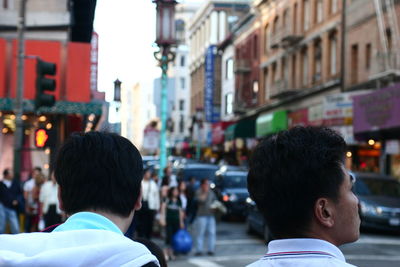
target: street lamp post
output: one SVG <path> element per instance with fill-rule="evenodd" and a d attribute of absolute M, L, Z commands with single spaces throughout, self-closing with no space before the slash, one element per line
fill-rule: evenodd
<path fill-rule="evenodd" d="M 161 178 L 165 167 L 167 166 L 167 157 L 166 140 L 168 104 L 167 93 L 167 85 L 168 79 L 167 75 L 168 67 L 168 63 L 174 60 L 175 54 L 171 51 L 171 47 L 176 44 L 175 35 L 175 21 L 174 17 L 175 13 L 175 6 L 177 2 L 174 0 L 153 0 L 156 5 L 157 14 L 156 23 L 156 42 L 160 50 L 154 53 L 155 58 L 158 60 L 162 70 L 161 83 L 161 126 L 160 149 L 160 158 L 159 177 Z"/>

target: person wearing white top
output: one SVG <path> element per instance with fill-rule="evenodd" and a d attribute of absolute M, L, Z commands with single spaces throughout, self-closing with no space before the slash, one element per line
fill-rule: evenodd
<path fill-rule="evenodd" d="M 59 206 L 58 197 L 58 193 L 56 181 L 53 174 L 51 176 L 51 180 L 45 182 L 42 186 L 40 192 L 39 200 L 42 206 L 42 212 L 46 228 L 53 225 L 61 223 L 61 211 Z"/>
<path fill-rule="evenodd" d="M 346 143 L 340 135 L 329 128 L 317 127 L 296 127 L 289 130 L 283 131 L 268 138 L 258 145 L 254 152 L 250 165 L 248 177 L 248 190 L 251 197 L 264 217 L 268 226 L 273 240 L 269 242 L 267 253 L 257 261 L 247 267 L 292 267 L 316 267 L 322 266 L 327 267 L 354 266 L 346 262 L 344 257 L 338 246 L 356 241 L 359 237 L 360 219 L 358 212 L 358 199 L 351 190 L 355 179 L 344 169 L 344 161 L 346 149 Z"/>
<path fill-rule="evenodd" d="M 143 237 L 147 239 L 151 239 L 153 230 L 154 219 L 157 212 L 160 208 L 160 194 L 159 187 L 151 177 L 151 169 L 145 169 L 143 178 L 142 183 L 142 207 L 136 214 L 137 229 L 137 233 L 138 237 Z"/>
<path fill-rule="evenodd" d="M 13 235 L 0 235 L 0 266 L 27 266 L 31 267 L 48 266 L 112 266 L 159 267 L 159 263 L 156 257 L 143 245 L 124 236 L 132 222 L 135 212 L 141 208 L 141 183 L 143 176 L 143 163 L 139 151 L 129 140 L 116 134 L 92 131 L 92 132 L 72 134 L 59 150 L 55 163 L 54 174 L 58 188 L 58 196 L 60 208 L 69 216 L 66 222 L 51 230 L 41 233 L 29 233 Z"/>

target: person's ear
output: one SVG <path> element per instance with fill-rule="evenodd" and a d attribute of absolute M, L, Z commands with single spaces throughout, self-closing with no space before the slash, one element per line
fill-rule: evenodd
<path fill-rule="evenodd" d="M 140 210 L 142 206 L 142 190 L 141 188 L 140 193 L 134 207 L 134 210 Z"/>
<path fill-rule="evenodd" d="M 320 198 L 315 202 L 314 211 L 314 215 L 318 223 L 324 226 L 329 228 L 333 227 L 334 223 L 334 203 L 330 200 L 326 198 Z"/>
<path fill-rule="evenodd" d="M 57 194 L 59 205 L 60 210 L 64 211 L 62 198 L 61 197 L 61 188 L 58 184 L 58 188 L 57 192 L 58 190 Z"/>

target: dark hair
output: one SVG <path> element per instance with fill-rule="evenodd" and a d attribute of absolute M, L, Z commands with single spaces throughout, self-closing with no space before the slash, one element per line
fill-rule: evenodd
<path fill-rule="evenodd" d="M 168 191 L 167 195 L 168 199 L 172 199 L 174 190 L 178 190 L 178 191 L 180 190 L 176 187 L 170 187 L 168 190 Z"/>
<path fill-rule="evenodd" d="M 200 182 L 200 185 L 202 185 L 206 183 L 206 182 L 210 180 L 207 178 L 202 178 Z"/>
<path fill-rule="evenodd" d="M 162 180 L 161 186 L 169 186 L 170 182 L 170 177 L 168 176 L 164 176 Z"/>
<path fill-rule="evenodd" d="M 91 209 L 110 212 L 125 217 L 129 216 L 140 194 L 141 184 L 143 173 L 143 165 L 141 155 L 134 145 L 127 139 L 116 134 L 99 132 L 89 132 L 85 134 L 73 134 L 63 145 L 60 149 L 56 160 L 55 171 L 55 177 L 57 182 L 60 186 L 62 199 L 65 212 L 69 214 Z"/>
<path fill-rule="evenodd" d="M 301 237 L 309 230 L 314 205 L 316 200 L 321 197 L 327 197 L 337 201 L 339 188 L 343 181 L 344 174 L 342 169 L 346 144 L 342 137 L 334 131 L 328 128 L 318 127 L 295 127 L 272 136 L 260 143 L 255 150 L 250 163 L 248 178 L 248 190 L 252 199 L 256 202 L 259 209 L 263 214 L 272 233 L 276 238 Z"/>
<path fill-rule="evenodd" d="M 8 176 L 10 174 L 10 170 L 11 169 L 7 168 L 3 170 L 3 176 Z"/>
<path fill-rule="evenodd" d="M 147 247 L 147 248 L 157 259 L 159 261 L 160 267 L 167 267 L 167 263 L 165 258 L 163 250 L 154 242 L 150 240 L 143 238 L 136 238 L 134 241 L 138 242 L 142 244 Z"/>
<path fill-rule="evenodd" d="M 39 172 L 42 172 L 42 168 L 37 166 L 36 167 L 35 166 L 33 170 L 35 170 Z"/>

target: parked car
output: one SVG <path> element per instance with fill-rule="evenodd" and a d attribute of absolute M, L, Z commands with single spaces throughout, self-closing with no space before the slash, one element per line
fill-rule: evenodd
<path fill-rule="evenodd" d="M 375 173 L 351 173 L 355 176 L 356 180 L 353 190 L 356 195 L 359 199 L 359 211 L 361 219 L 361 227 L 365 228 L 376 229 L 391 230 L 400 231 L 400 184 L 395 178 Z"/>
<path fill-rule="evenodd" d="M 246 201 L 247 203 L 247 212 L 246 223 L 247 233 L 250 234 L 256 234 L 264 238 L 265 241 L 268 242 L 272 239 L 270 231 L 261 212 L 258 209 L 254 201 L 253 201 L 249 198 L 248 197 Z"/>
<path fill-rule="evenodd" d="M 215 172 L 216 172 L 218 168 L 219 167 L 213 164 L 197 163 L 188 163 L 186 164 L 182 164 L 177 167 L 177 178 L 188 182 L 191 177 L 195 177 L 198 183 L 199 183 L 201 179 L 206 178 L 208 178 L 210 182 L 214 182 L 215 178 Z"/>
<path fill-rule="evenodd" d="M 223 202 L 227 210 L 226 216 L 234 215 L 239 216 L 246 216 L 247 213 L 246 200 L 249 196 L 247 188 L 247 176 L 248 172 L 241 169 L 231 168 L 228 167 L 220 169 L 216 172 L 216 176 L 214 184 L 210 184 L 216 194 L 218 199 Z"/>

